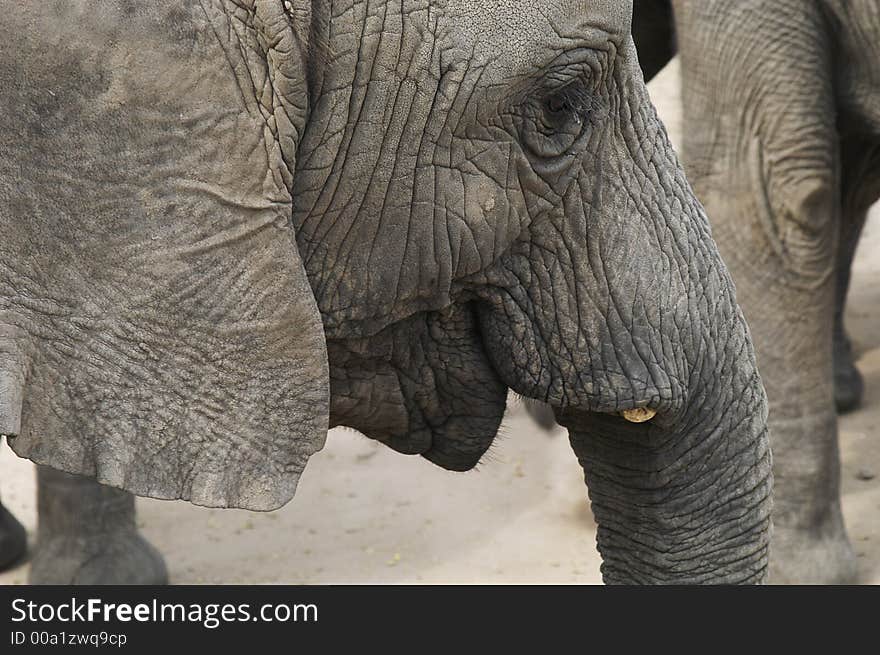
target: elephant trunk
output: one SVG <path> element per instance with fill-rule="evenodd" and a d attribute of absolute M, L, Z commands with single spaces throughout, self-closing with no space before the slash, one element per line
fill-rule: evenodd
<path fill-rule="evenodd" d="M 747 584 L 764 582 L 767 573 L 772 477 L 766 421 L 766 399 L 751 353 L 746 327 L 740 318 L 724 350 L 729 356 L 713 359 L 711 366 L 721 368 L 716 385 L 706 389 L 692 383 L 689 401 L 680 409 L 658 414 L 645 422 L 635 423 L 620 414 L 598 413 L 562 418 L 569 426 L 572 446 L 583 468 L 598 528 L 597 544 L 603 558 L 602 575 L 607 583 Z M 711 380 L 706 371 L 693 373 L 695 379 Z"/>

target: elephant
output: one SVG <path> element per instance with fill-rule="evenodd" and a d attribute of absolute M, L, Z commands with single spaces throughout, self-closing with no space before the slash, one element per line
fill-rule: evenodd
<path fill-rule="evenodd" d="M 745 319 L 705 218 L 648 97 L 631 35 L 632 2 L 617 0 L 556 0 L 540 3 L 493 0 L 206 0 L 186 2 L 10 2 L 0 32 L 0 288 L 0 430 L 16 453 L 40 464 L 40 542 L 71 543 L 69 515 L 100 523 L 103 505 L 113 504 L 112 517 L 81 538 L 77 581 L 93 581 L 107 570 L 130 581 L 153 581 L 164 573 L 134 527 L 128 493 L 209 506 L 272 510 L 291 500 L 308 458 L 322 447 L 329 426 L 346 425 L 391 447 L 456 472 L 473 468 L 495 438 L 509 391 L 547 402 L 568 433 L 591 496 L 606 583 L 759 583 L 767 574 L 772 484 L 766 399 Z M 71 549 L 37 547 L 40 566 L 51 570 Z M 72 489 L 90 479 L 107 487 L 78 502 Z"/>
<path fill-rule="evenodd" d="M 746 0 L 739 2 L 673 0 L 674 30 L 681 62 L 684 124 L 683 159 L 688 177 L 708 213 L 720 251 L 737 285 L 739 298 L 751 328 L 770 405 L 769 417 L 775 476 L 774 536 L 771 545 L 770 581 L 784 583 L 842 583 L 856 580 L 856 560 L 845 530 L 840 503 L 840 464 L 836 415 L 859 405 L 864 388 L 843 323 L 852 260 L 869 207 L 880 198 L 880 7 L 876 3 L 835 0 Z M 673 26 L 659 18 L 650 25 L 656 39 L 670 43 Z M 657 48 L 651 66 L 657 70 L 671 54 Z"/>

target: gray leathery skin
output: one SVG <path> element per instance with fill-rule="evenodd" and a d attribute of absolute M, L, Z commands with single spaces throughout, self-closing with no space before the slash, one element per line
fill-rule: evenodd
<path fill-rule="evenodd" d="M 647 95 L 630 32 L 630 2 L 566 0 L 537 3 L 454 0 L 261 2 L 47 4 L 18 14 L 1 42 L 29 57 L 2 59 L 0 75 L 25 111 L 2 111 L 2 157 L 4 260 L 1 282 L 4 398 L 21 398 L 21 422 L 11 443 L 20 454 L 136 493 L 267 510 L 288 500 L 308 456 L 322 445 L 327 424 L 348 425 L 403 451 L 458 471 L 474 466 L 497 433 L 508 389 L 550 403 L 570 434 L 590 487 L 608 582 L 760 582 L 766 571 L 771 482 L 764 396 L 746 326 L 707 224 Z M 657 414 L 648 424 L 628 424 L 618 414 L 643 406 Z"/>
<path fill-rule="evenodd" d="M 875 3 L 830 0 L 707 2 L 681 0 L 674 3 L 682 68 L 685 131 L 684 154 L 688 175 L 712 222 L 716 240 L 737 285 L 738 296 L 753 333 L 758 363 L 768 393 L 775 479 L 771 582 L 836 583 L 853 581 L 857 568 L 840 509 L 840 469 L 836 409 L 850 409 L 860 401 L 861 385 L 842 322 L 850 266 L 867 209 L 880 195 L 880 10 Z"/>

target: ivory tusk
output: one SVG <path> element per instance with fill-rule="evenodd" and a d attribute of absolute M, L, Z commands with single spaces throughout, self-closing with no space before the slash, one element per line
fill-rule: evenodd
<path fill-rule="evenodd" d="M 646 407 L 636 408 L 621 411 L 621 416 L 626 420 L 632 423 L 643 423 L 652 419 L 657 414 L 656 410 Z"/>

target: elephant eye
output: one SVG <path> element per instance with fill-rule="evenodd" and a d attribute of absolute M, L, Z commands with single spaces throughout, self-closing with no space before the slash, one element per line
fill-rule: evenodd
<path fill-rule="evenodd" d="M 570 85 L 560 90 L 554 92 L 545 99 L 544 110 L 547 118 L 556 123 L 567 121 L 572 121 L 578 124 L 582 123 L 590 112 L 590 98 L 587 92 L 579 85 Z"/>
<path fill-rule="evenodd" d="M 573 83 L 544 95 L 537 103 L 533 101 L 525 110 L 522 135 L 524 144 L 531 155 L 539 159 L 555 159 L 572 152 L 585 132 L 592 113 L 592 95 L 580 84 Z"/>
<path fill-rule="evenodd" d="M 553 115 L 558 115 L 570 110 L 567 98 L 562 94 L 555 94 L 546 100 L 546 110 Z"/>

